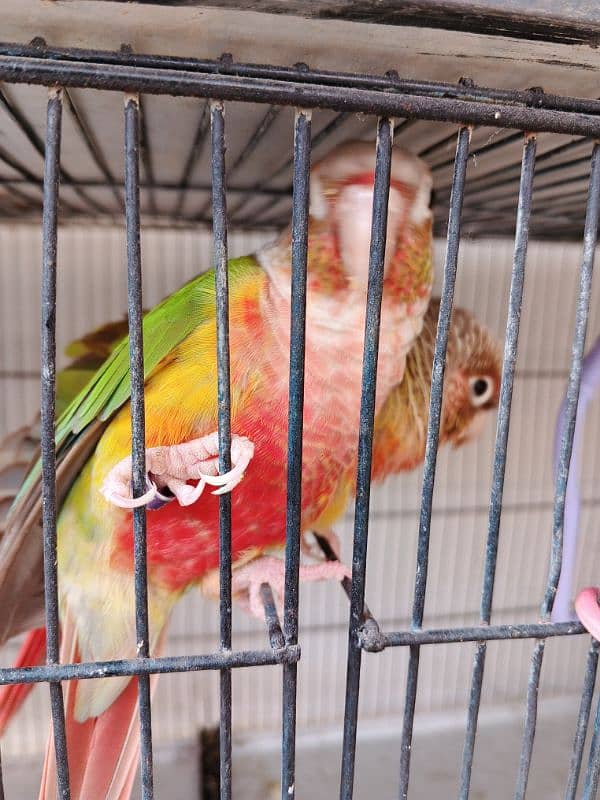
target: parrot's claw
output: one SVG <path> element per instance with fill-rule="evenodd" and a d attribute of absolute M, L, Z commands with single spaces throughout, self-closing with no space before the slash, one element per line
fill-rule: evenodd
<path fill-rule="evenodd" d="M 110 502 L 122 508 L 133 509 L 148 504 L 154 503 L 156 499 L 158 491 L 156 485 L 147 477 L 146 484 L 149 488 L 143 495 L 136 497 L 123 496 L 118 493 L 115 488 L 109 487 L 105 484 L 101 490 L 106 499 Z"/>
<path fill-rule="evenodd" d="M 232 593 L 235 599 L 244 610 L 264 622 L 264 607 L 261 596 L 260 587 L 264 582 L 270 585 L 278 612 L 281 616 L 283 609 L 285 574 L 285 565 L 283 559 L 272 556 L 263 556 L 232 572 Z M 300 581 L 311 581 L 334 580 L 339 581 L 346 577 L 351 577 L 351 572 L 346 565 L 338 561 L 322 561 L 316 564 L 301 565 L 299 572 Z"/>
<path fill-rule="evenodd" d="M 130 509 L 145 505 L 151 510 L 159 508 L 176 499 L 181 506 L 189 506 L 197 501 L 207 485 L 220 487 L 212 493 L 218 495 L 231 491 L 242 479 L 248 465 L 254 454 L 254 444 L 245 437 L 233 435 L 231 443 L 231 455 L 232 469 L 222 475 L 218 474 L 218 436 L 216 432 L 207 436 L 177 445 L 150 448 L 146 450 L 146 462 L 148 491 L 136 498 L 131 496 L 131 457 L 124 458 L 109 472 L 100 490 L 108 501 L 120 507 Z M 190 485 L 187 481 L 197 481 L 196 485 Z"/>

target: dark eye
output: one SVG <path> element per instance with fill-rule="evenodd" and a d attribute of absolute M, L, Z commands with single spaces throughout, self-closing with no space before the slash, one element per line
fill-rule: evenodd
<path fill-rule="evenodd" d="M 489 401 L 493 394 L 494 390 L 494 382 L 492 378 L 488 376 L 478 376 L 470 379 L 469 383 L 471 404 L 476 407 L 482 406 Z"/>

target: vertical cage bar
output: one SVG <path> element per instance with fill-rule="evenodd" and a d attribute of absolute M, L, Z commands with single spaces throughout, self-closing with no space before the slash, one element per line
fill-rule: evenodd
<path fill-rule="evenodd" d="M 316 149 L 333 133 L 352 116 L 349 112 L 340 112 L 315 135 L 311 142 L 311 149 Z M 268 188 L 269 184 L 283 173 L 287 171 L 292 162 L 292 159 L 288 159 L 262 181 L 255 185 L 255 189 Z M 278 198 L 270 197 L 263 205 L 252 210 L 252 219 L 262 219 L 267 212 L 278 202 Z M 250 194 L 241 199 L 239 203 L 234 206 L 230 213 L 236 215 L 236 220 L 240 219 L 240 222 L 247 218 L 242 218 L 237 216 L 240 210 L 248 204 Z"/>
<path fill-rule="evenodd" d="M 538 640 L 535 645 L 531 660 L 530 672 L 528 680 L 525 718 L 523 736 L 515 794 L 515 800 L 524 800 L 526 792 L 537 722 L 537 702 L 541 670 L 545 648 L 545 640 Z"/>
<path fill-rule="evenodd" d="M 5 797 L 3 780 L 2 759 L 0 754 L 0 800 L 5 800 Z"/>
<path fill-rule="evenodd" d="M 560 576 L 562 552 L 563 524 L 566 492 L 574 434 L 589 309 L 591 286 L 598 229 L 598 219 L 600 211 L 600 145 L 596 143 L 592 154 L 583 243 L 583 249 L 570 370 L 566 397 L 565 426 L 561 441 L 555 493 L 550 564 L 546 590 L 541 607 L 541 620 L 549 620 Z M 524 800 L 530 767 L 537 716 L 537 697 L 545 642 L 541 640 L 537 642 L 532 655 L 530 676 L 528 686 L 524 732 L 515 795 L 515 800 Z"/>
<path fill-rule="evenodd" d="M 125 189 L 128 280 L 128 312 L 131 389 L 132 469 L 132 492 L 134 497 L 141 496 L 146 490 L 144 379 L 142 313 L 142 288 L 140 228 L 139 180 L 140 114 L 139 98 L 135 96 L 125 96 Z M 133 509 L 136 644 L 138 657 L 149 657 L 148 593 L 147 580 L 146 513 L 145 506 Z M 149 675 L 139 675 L 138 680 L 138 690 L 141 742 L 140 768 L 143 800 L 153 800 L 153 768 L 152 737 Z"/>
<path fill-rule="evenodd" d="M 393 123 L 386 117 L 378 121 L 367 297 L 364 342 L 358 449 L 353 551 L 345 706 L 340 795 L 341 800 L 351 800 L 353 793 L 361 659 L 359 634 L 364 604 L 373 435 L 381 307 L 383 290 L 384 266 L 393 137 Z"/>
<path fill-rule="evenodd" d="M 449 211 L 446 252 L 439 314 L 434 353 L 422 493 L 417 551 L 417 561 L 411 625 L 414 630 L 422 627 L 428 567 L 429 544 L 433 494 L 441 413 L 443 384 L 448 337 L 454 292 L 460 237 L 461 215 L 471 132 L 470 127 L 461 127 L 458 133 Z M 400 799 L 405 800 L 408 792 L 414 716 L 417 689 L 420 649 L 414 644 L 410 648 L 400 761 Z"/>
<path fill-rule="evenodd" d="M 565 418 L 565 426 L 560 446 L 560 453 L 557 473 L 553 520 L 551 560 L 547 587 L 541 610 L 543 619 L 549 619 L 552 609 L 560 575 L 562 560 L 563 530 L 566 490 L 569 472 L 581 378 L 582 365 L 587 327 L 594 259 L 598 230 L 598 219 L 600 208 L 600 145 L 596 144 L 592 154 L 590 179 L 584 233 L 583 256 L 577 305 L 575 331 L 571 359 L 571 367 L 566 395 Z"/>
<path fill-rule="evenodd" d="M 0 89 L 0 102 L 35 150 L 45 159 L 45 147 L 35 128 L 14 100 L 9 98 L 4 90 Z M 73 190 L 86 204 L 92 213 L 102 213 L 108 211 L 105 207 L 97 202 L 80 186 L 74 185 L 77 183 L 72 174 L 65 168 L 59 164 L 59 169 L 60 177 L 70 184 L 73 188 Z M 66 205 L 63 199 L 62 205 L 66 208 Z"/>
<path fill-rule="evenodd" d="M 588 654 L 577 723 L 565 795 L 565 800 L 575 800 L 580 773 L 584 746 L 587 733 L 598 664 L 598 653 L 599 643 L 593 638 Z"/>
<path fill-rule="evenodd" d="M 522 158 L 520 186 L 516 222 L 515 243 L 506 330 L 493 468 L 483 585 L 480 610 L 480 623 L 490 625 L 497 557 L 511 408 L 525 273 L 525 268 L 535 165 L 536 139 L 532 134 L 526 136 Z M 487 646 L 484 641 L 477 644 L 474 660 L 460 780 L 459 799 L 465 800 L 469 797 L 472 766 Z"/>
<path fill-rule="evenodd" d="M 43 198 L 43 243 L 41 325 L 41 447 L 42 469 L 42 511 L 44 562 L 44 587 L 47 652 L 47 663 L 51 665 L 59 663 L 59 625 L 58 582 L 56 558 L 57 535 L 56 520 L 56 463 L 54 429 L 55 420 L 56 370 L 56 258 L 62 110 L 62 89 L 50 89 L 48 98 Z M 52 682 L 50 686 L 51 705 L 56 763 L 58 796 L 63 800 L 68 800 L 70 795 L 63 696 L 60 682 Z"/>
<path fill-rule="evenodd" d="M 88 122 L 82 110 L 76 106 L 72 91 L 64 90 L 64 95 L 69 109 L 84 143 L 96 166 L 103 175 L 116 201 L 118 210 L 124 211 L 123 199 L 119 190 L 115 184 L 115 178 L 108 164 L 101 147 Z"/>
<path fill-rule="evenodd" d="M 288 458 L 284 605 L 284 633 L 286 644 L 296 646 L 298 638 L 298 597 L 300 546 L 301 487 L 303 424 L 307 255 L 311 143 L 311 113 L 304 110 L 297 110 L 295 118 L 291 257 L 292 261 L 288 437 Z M 296 663 L 285 663 L 282 670 L 283 690 L 281 793 L 282 800 L 292 800 L 295 796 L 295 756 L 297 669 Z"/>
<path fill-rule="evenodd" d="M 229 181 L 238 169 L 248 163 L 248 159 L 264 138 L 283 110 L 281 106 L 269 106 L 268 110 L 262 118 L 249 139 L 227 171 Z M 203 219 L 210 203 L 203 204 L 199 211 L 195 213 L 193 219 Z M 237 206 L 234 206 L 233 212 L 245 203 L 243 199 Z"/>
<path fill-rule="evenodd" d="M 582 800 L 596 800 L 600 773 L 600 697 L 597 704 L 594 728 L 585 778 Z"/>
<path fill-rule="evenodd" d="M 210 109 L 212 160 L 212 183 L 213 237 L 217 317 L 218 418 L 219 454 L 219 467 L 221 474 L 231 470 L 230 375 L 227 246 L 224 108 L 221 102 L 212 102 Z M 231 559 L 231 494 L 220 495 L 219 504 L 220 625 L 220 649 L 226 651 L 231 650 L 232 640 Z M 223 669 L 220 673 L 220 800 L 231 800 L 231 733 L 232 717 L 231 670 Z"/>

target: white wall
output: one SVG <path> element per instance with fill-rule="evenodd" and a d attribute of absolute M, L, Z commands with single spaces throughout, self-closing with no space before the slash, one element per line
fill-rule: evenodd
<path fill-rule="evenodd" d="M 556 411 L 565 385 L 571 344 L 575 293 L 581 246 L 534 243 L 530 244 L 504 500 L 493 622 L 536 621 L 546 578 L 553 496 L 551 459 Z M 438 462 L 425 625 L 432 627 L 477 621 L 485 542 L 494 428 L 492 422 L 478 442 L 459 451 L 442 451 Z M 38 330 L 40 237 L 36 228 L 0 226 L 0 433 L 18 425 L 38 408 Z M 59 230 L 58 334 L 61 345 L 95 325 L 126 312 L 125 242 L 122 229 L 97 226 Z M 367 599 L 385 629 L 400 629 L 408 625 L 413 587 L 420 480 L 419 471 L 374 489 L 368 567 Z M 337 726 L 343 714 L 348 605 L 339 587 L 310 585 L 302 589 L 301 626 L 302 658 L 300 666 L 298 721 L 300 729 Z M 476 311 L 499 335 L 503 333 L 512 254 L 511 241 L 463 241 L 455 302 Z M 202 233 L 147 230 L 143 234 L 144 302 L 148 307 L 210 262 L 210 235 Z M 217 675 L 203 673 L 161 677 L 154 716 L 157 741 L 175 741 L 193 736 L 198 727 L 218 720 Z M 473 644 L 423 647 L 417 714 L 466 709 Z M 280 717 L 280 670 L 274 667 L 234 671 L 234 726 L 238 735 L 250 730 L 277 731 Z M 363 658 L 360 719 L 392 719 L 402 713 L 407 659 L 406 650 L 398 648 Z M 490 644 L 484 684 L 484 702 L 487 706 L 523 702 L 532 647 L 530 640 Z M 578 585 L 600 581 L 597 538 L 599 405 L 596 401 L 589 412 L 583 477 L 583 543 L 587 555 L 580 559 Z M 193 594 L 178 609 L 171 630 L 168 653 L 206 652 L 217 646 L 218 608 Z M 548 641 L 539 698 L 579 693 L 588 639 L 580 637 Z M 39 688 L 3 744 L 4 758 L 40 752 L 46 731 L 40 720 L 47 712 L 47 690 Z M 262 626 L 236 612 L 234 646 L 263 646 L 266 642 Z M 230 254 L 249 252 L 266 236 L 230 235 Z M 589 342 L 600 332 L 597 285 L 593 295 Z M 352 517 L 350 511 L 340 528 L 347 560 L 351 549 Z M 443 243 L 436 243 L 438 272 L 443 262 Z M 566 773 L 569 755 L 566 748 L 561 766 Z M 579 705 L 576 696 L 571 705 L 574 716 Z M 536 753 L 543 752 L 543 741 L 538 741 Z M 516 761 L 506 765 L 514 773 Z"/>

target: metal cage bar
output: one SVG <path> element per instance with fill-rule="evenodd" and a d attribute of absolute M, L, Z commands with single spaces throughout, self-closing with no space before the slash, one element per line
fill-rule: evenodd
<path fill-rule="evenodd" d="M 229 343 L 229 320 L 227 254 L 227 221 L 225 171 L 225 133 L 224 110 L 222 103 L 212 103 L 210 109 L 212 172 L 213 239 L 217 317 L 217 388 L 219 459 L 219 469 L 221 473 L 231 470 L 231 415 Z M 219 567 L 220 589 L 220 647 L 225 652 L 230 651 L 232 646 L 231 505 L 231 494 L 224 494 L 219 497 Z M 227 668 L 220 670 L 220 800 L 231 800 L 231 755 L 232 693 L 231 670 Z"/>
<path fill-rule="evenodd" d="M 27 182 L 30 185 L 38 187 L 41 193 L 43 202 L 43 189 L 44 185 L 43 178 L 38 176 L 19 160 L 9 153 L 0 145 L 0 161 L 14 170 L 21 176 L 22 180 Z M 84 213 L 81 208 L 70 203 L 63 198 L 59 201 L 61 207 L 76 213 Z M 10 179 L 9 183 L 16 182 Z"/>
<path fill-rule="evenodd" d="M 534 108 L 516 103 L 513 93 L 508 93 L 513 101 L 505 104 L 497 100 L 487 102 L 455 98 L 456 86 L 446 85 L 446 96 L 424 96 L 410 92 L 410 87 L 403 87 L 404 93 L 396 86 L 392 92 L 342 86 L 334 86 L 279 80 L 269 77 L 246 78 L 162 68 L 150 69 L 132 66 L 128 58 L 117 64 L 94 62 L 57 61 L 40 57 L 3 55 L 0 47 L 0 79 L 9 82 L 67 86 L 179 96 L 207 97 L 213 99 L 246 101 L 294 106 L 299 104 L 346 113 L 349 106 L 355 111 L 381 116 L 409 117 L 467 125 L 483 125 L 560 133 L 590 137 L 600 137 L 600 101 L 588 100 L 583 103 L 584 112 L 563 110 L 570 98 L 556 98 L 544 108 Z"/>
<path fill-rule="evenodd" d="M 474 178 L 469 183 L 469 189 L 472 194 L 476 193 L 480 184 L 493 179 L 492 188 L 494 188 L 512 183 L 516 180 L 517 175 L 506 176 L 506 172 L 517 172 L 521 166 L 521 162 L 517 162 L 510 164 L 501 166 L 484 174 Z M 583 138 L 579 138 L 566 143 L 552 147 L 536 157 L 536 164 L 538 165 L 556 156 L 569 151 L 580 146 L 587 144 L 587 139 Z M 511 137 L 507 137 L 502 143 L 508 142 Z M 543 174 L 541 170 L 536 170 L 537 175 Z M 543 169 L 546 170 L 551 171 L 548 167 Z"/>
<path fill-rule="evenodd" d="M 511 408 L 524 284 L 529 222 L 531 208 L 536 149 L 536 137 L 528 134 L 525 139 L 522 160 L 520 189 L 518 202 L 514 254 L 506 329 L 495 446 L 484 573 L 480 613 L 481 625 L 490 625 L 497 558 Z M 468 800 L 477 726 L 487 647 L 485 642 L 479 642 L 474 659 L 461 773 L 459 794 L 460 800 Z"/>
<path fill-rule="evenodd" d="M 283 632 L 287 646 L 298 646 L 298 602 L 301 524 L 301 488 L 302 464 L 306 306 L 306 289 L 308 242 L 309 180 L 311 150 L 311 113 L 304 110 L 298 110 L 295 115 L 294 138 L 294 159 L 291 264 L 291 305 L 289 386 L 286 529 L 284 604 Z M 295 798 L 295 762 L 297 665 L 295 661 L 282 665 L 282 739 L 281 794 L 282 800 Z"/>
<path fill-rule="evenodd" d="M 109 677 L 135 676 L 155 674 L 168 674 L 192 671 L 219 670 L 227 668 L 235 668 L 283 664 L 298 660 L 300 653 L 299 645 L 287 645 L 279 650 L 242 650 L 201 655 L 123 659 L 119 660 L 47 665 L 35 667 L 11 668 L 0 668 L 0 685 L 63 681 Z"/>
<path fill-rule="evenodd" d="M 441 96 L 453 99 L 467 98 L 482 102 L 497 102 L 518 103 L 527 108 L 550 108 L 577 113 L 598 113 L 600 109 L 600 100 L 560 96 L 537 89 L 519 90 L 479 87 L 469 80 L 461 80 L 457 84 L 411 79 L 399 79 L 398 73 L 391 69 L 383 76 L 310 69 L 305 64 L 291 67 L 241 63 L 236 62 L 227 54 L 217 60 L 205 60 L 159 55 L 137 54 L 130 52 L 101 51 L 77 48 L 48 47 L 43 40 L 38 39 L 34 44 L 26 45 L 10 43 L 0 43 L 0 54 L 7 56 L 98 64 L 108 66 L 126 63 L 134 67 L 158 70 L 189 71 L 212 75 L 225 75 L 253 79 L 268 78 L 276 80 L 336 87 L 388 91 L 401 91 L 428 98 Z"/>
<path fill-rule="evenodd" d="M 89 125 L 81 109 L 77 107 L 72 95 L 68 90 L 63 90 L 64 97 L 67 102 L 67 106 L 75 122 L 82 139 L 97 168 L 104 176 L 103 186 L 108 186 L 111 190 L 117 205 L 117 209 L 124 213 L 125 209 L 122 195 L 115 185 L 115 180 L 101 147 Z"/>
<path fill-rule="evenodd" d="M 561 571 L 563 527 L 566 492 L 574 434 L 590 299 L 591 284 L 598 230 L 598 219 L 600 211 L 600 145 L 596 144 L 592 154 L 583 246 L 583 251 L 571 361 L 571 367 L 568 381 L 564 432 L 561 441 L 555 495 L 549 572 L 545 594 L 541 607 L 542 620 L 549 620 Z M 514 800 L 523 800 L 526 792 L 537 718 L 537 702 L 540 674 L 543 660 L 545 641 L 540 639 L 536 644 L 532 655 L 527 696 L 523 739 Z"/>
<path fill-rule="evenodd" d="M 132 478 L 132 495 L 139 498 L 146 490 L 144 378 L 144 365 L 142 320 L 143 314 L 140 230 L 139 181 L 140 114 L 139 98 L 135 96 L 125 96 L 125 190 L 127 257 L 129 347 L 131 386 Z M 147 579 L 146 517 L 146 507 L 133 508 L 135 612 L 136 651 L 139 658 L 149 658 L 148 590 Z M 150 675 L 138 675 L 138 695 L 141 741 L 140 765 L 143 800 L 153 800 L 153 768 L 150 683 Z"/>
<path fill-rule="evenodd" d="M 242 166 L 246 163 L 246 159 L 252 154 L 266 135 L 280 114 L 282 108 L 275 106 L 270 106 L 264 115 L 233 163 L 228 170 L 228 179 Z M 194 216 L 194 220 L 202 219 L 205 215 L 208 208 L 209 203 L 204 203 L 200 210 Z M 245 203 L 241 200 L 232 210 L 233 215 Z"/>
<path fill-rule="evenodd" d="M 433 493 L 442 402 L 442 395 L 446 353 L 456 274 L 460 236 L 460 223 L 471 132 L 470 127 L 461 127 L 458 134 L 448 225 L 447 241 L 442 290 L 434 354 L 422 492 L 417 551 L 417 561 L 411 626 L 414 631 L 422 627 L 425 599 Z M 400 761 L 400 797 L 404 800 L 408 795 L 411 751 L 420 654 L 419 645 L 411 645 L 409 659 Z"/>
<path fill-rule="evenodd" d="M 15 101 L 10 99 L 0 88 L 0 101 L 8 113 L 25 137 L 42 158 L 46 157 L 44 144 L 38 135 L 35 129 Z M 75 191 L 82 201 L 83 200 L 92 212 L 103 213 L 107 210 L 102 204 L 98 203 L 81 187 L 75 187 Z M 62 166 L 59 166 L 60 173 L 60 177 L 68 181 L 72 181 L 72 176 L 70 172 Z"/>
<path fill-rule="evenodd" d="M 56 264 L 58 205 L 62 111 L 62 92 L 58 89 L 50 89 L 47 109 L 46 152 L 44 171 L 44 204 L 42 224 L 43 243 L 41 325 L 41 448 L 42 470 L 42 512 L 44 559 L 44 591 L 47 664 L 51 667 L 58 664 L 60 658 L 59 631 L 58 582 L 56 557 L 57 545 L 56 460 L 54 441 L 54 429 L 56 386 Z M 61 684 L 54 680 L 50 685 L 50 691 L 58 794 L 61 800 L 69 800 L 70 792 L 63 696 Z"/>
<path fill-rule="evenodd" d="M 338 114 L 321 130 L 315 135 L 311 142 L 312 149 L 316 149 L 324 141 L 348 119 L 349 114 L 343 112 Z M 234 221 L 241 225 L 248 224 L 249 219 L 253 219 L 257 218 L 263 224 L 269 224 L 269 220 L 261 221 L 262 216 L 272 208 L 279 199 L 272 195 L 268 200 L 252 213 L 250 218 L 239 217 Z M 268 178 L 260 183 L 257 187 L 264 191 L 268 183 L 278 177 L 288 169 L 293 164 L 293 158 L 289 158 L 273 172 L 269 174 Z M 246 205 L 248 198 L 244 197 L 236 206 L 231 212 L 236 214 Z"/>
<path fill-rule="evenodd" d="M 259 186 L 230 188 L 243 198 L 229 213 L 237 213 L 250 193 L 266 195 L 265 203 L 254 213 L 262 218 L 289 191 L 267 186 L 293 164 L 291 328 L 284 617 L 282 630 L 269 585 L 261 586 L 270 649 L 242 651 L 232 650 L 231 611 L 231 504 L 227 495 L 220 499 L 220 649 L 214 654 L 153 658 L 149 652 L 144 509 L 134 511 L 134 536 L 137 658 L 60 665 L 58 645 L 54 423 L 56 291 L 56 250 L 59 178 L 72 187 L 111 186 L 119 199 L 118 186 L 74 106 L 70 105 L 85 143 L 108 182 L 78 181 L 59 164 L 62 89 L 49 90 L 46 144 L 33 144 L 45 157 L 43 192 L 42 387 L 43 521 L 48 663 L 40 667 L 0 669 L 0 684 L 45 682 L 50 683 L 59 796 L 70 797 L 61 680 L 135 675 L 139 681 L 142 792 L 145 800 L 153 797 L 152 732 L 150 709 L 150 675 L 193 670 L 221 670 L 221 798 L 231 799 L 231 668 L 282 664 L 282 731 L 281 796 L 288 799 L 295 795 L 295 751 L 298 642 L 298 598 L 309 178 L 311 152 L 357 110 L 379 116 L 363 366 L 344 733 L 340 798 L 352 800 L 362 650 L 379 651 L 386 647 L 405 646 L 410 650 L 400 763 L 400 797 L 407 798 L 420 647 L 433 643 L 477 642 L 459 789 L 461 799 L 468 799 L 487 640 L 537 639 L 531 662 L 524 736 L 515 798 L 524 799 L 535 732 L 537 701 L 545 638 L 584 633 L 579 622 L 551 624 L 549 617 L 560 571 L 564 498 L 576 412 L 600 201 L 600 145 L 592 155 L 576 326 L 568 391 L 568 427 L 563 441 L 554 510 L 550 571 L 539 623 L 490 625 L 502 495 L 535 160 L 535 134 L 526 134 L 523 152 L 512 277 L 488 527 L 488 538 L 479 625 L 423 630 L 429 541 L 446 349 L 452 307 L 472 124 L 600 138 L 600 101 L 522 92 L 401 80 L 391 73 L 384 78 L 318 71 L 134 55 L 0 45 L 0 80 L 127 91 L 125 110 L 125 172 L 132 411 L 132 481 L 134 496 L 145 491 L 144 378 L 143 362 L 139 187 L 151 189 L 150 206 L 155 207 L 152 161 L 139 104 L 138 92 L 201 97 L 205 101 L 183 176 L 171 186 L 179 215 L 189 188 L 211 189 L 190 182 L 189 175 L 200 156 L 210 123 L 211 130 L 213 230 L 216 291 L 219 434 L 219 469 L 226 472 L 230 465 L 230 424 L 226 205 L 223 100 L 269 103 L 268 110 L 232 165 L 235 172 L 263 138 L 284 105 L 326 108 L 338 112 L 311 141 L 311 111 L 296 111 L 293 156 Z M 391 116 L 404 118 L 401 128 L 420 118 L 460 124 L 450 196 L 444 280 L 435 346 L 411 629 L 381 633 L 364 603 L 375 385 L 392 141 Z M 593 641 L 588 654 L 567 787 L 567 800 L 576 794 L 597 671 L 598 644 Z M 585 778 L 584 797 L 595 797 L 600 773 L 600 703 Z M 517 179 L 502 173 L 494 187 L 507 183 L 507 194 L 493 195 L 491 209 L 513 225 L 511 182 Z M 1 149 L 0 159 L 22 177 L 0 179 L 7 187 L 23 182 L 42 187 L 41 179 Z M 537 163 L 562 154 L 584 143 L 577 139 L 539 155 Z M 514 142 L 520 131 L 472 151 L 481 154 Z M 582 157 L 539 169 L 538 176 L 581 164 Z M 469 183 L 469 197 L 488 190 L 478 183 L 494 176 L 494 171 Z M 538 186 L 539 191 L 581 179 L 578 175 Z M 447 144 L 447 136 L 426 149 L 431 154 Z M 147 180 L 139 183 L 140 148 Z M 448 158 L 433 169 L 450 166 Z M 62 203 L 80 214 L 86 210 Z"/>
<path fill-rule="evenodd" d="M 367 543 L 368 532 L 376 382 L 383 283 L 393 134 L 393 122 L 385 117 L 378 121 L 367 297 L 363 359 L 358 449 L 351 594 L 348 636 L 348 652 L 340 796 L 341 800 L 352 800 L 353 790 L 361 659 L 361 649 L 358 635 L 363 619 L 365 591 Z"/>
<path fill-rule="evenodd" d="M 594 728 L 585 778 L 582 800 L 593 800 L 597 797 L 598 787 L 600 776 L 600 698 L 597 705 Z"/>
<path fill-rule="evenodd" d="M 573 746 L 573 751 L 571 759 L 565 796 L 565 800 L 575 800 L 583 756 L 583 751 L 587 733 L 598 664 L 598 650 L 599 646 L 597 641 L 592 640 L 587 659 L 579 712 Z"/>

